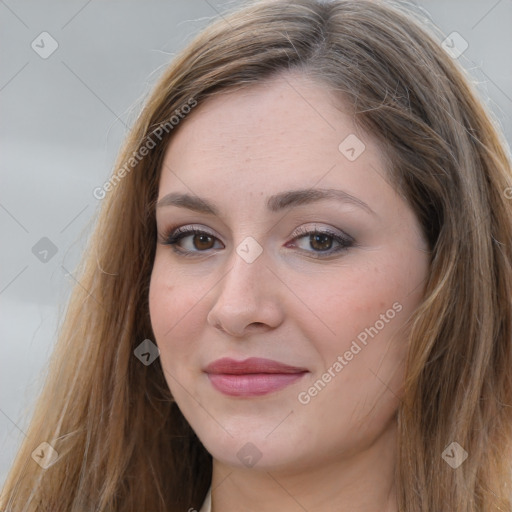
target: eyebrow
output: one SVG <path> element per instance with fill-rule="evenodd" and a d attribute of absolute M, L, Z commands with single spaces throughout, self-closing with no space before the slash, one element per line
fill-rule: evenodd
<path fill-rule="evenodd" d="M 316 189 L 300 189 L 283 192 L 269 197 L 266 203 L 267 208 L 272 212 L 277 212 L 297 206 L 308 204 L 322 200 L 336 200 L 357 206 L 373 215 L 377 215 L 365 202 L 347 192 L 336 189 Z M 214 204 L 203 198 L 184 193 L 169 193 L 160 199 L 157 204 L 156 207 L 173 206 L 185 208 L 201 213 L 219 215 L 219 210 Z"/>

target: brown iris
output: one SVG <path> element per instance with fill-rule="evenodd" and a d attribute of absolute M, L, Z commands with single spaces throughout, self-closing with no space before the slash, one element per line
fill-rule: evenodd
<path fill-rule="evenodd" d="M 201 250 L 211 249 L 213 246 L 213 237 L 209 235 L 205 234 L 195 234 L 193 238 L 194 244 L 194 246 L 199 250 L 203 249 Z M 211 243 L 210 247 L 207 243 Z M 195 242 L 198 241 L 197 243 Z"/>
<path fill-rule="evenodd" d="M 310 234 L 310 240 L 311 246 L 315 249 L 320 251 L 325 250 L 329 250 L 332 246 L 332 236 L 325 234 L 320 234 Z M 320 247 L 315 244 L 319 243 Z"/>

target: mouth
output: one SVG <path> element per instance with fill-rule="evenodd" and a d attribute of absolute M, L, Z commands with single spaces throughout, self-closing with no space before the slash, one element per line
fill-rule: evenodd
<path fill-rule="evenodd" d="M 298 380 L 308 371 L 307 369 L 288 365 L 273 360 L 260 358 L 251 358 L 241 361 L 228 358 L 222 358 L 208 365 L 204 370 L 214 388 L 225 395 L 232 396 L 244 396 L 244 397 L 265 395 L 280 390 Z"/>

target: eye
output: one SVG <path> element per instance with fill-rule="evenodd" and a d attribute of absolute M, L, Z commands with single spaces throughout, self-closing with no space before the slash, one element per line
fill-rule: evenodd
<path fill-rule="evenodd" d="M 303 227 L 298 228 L 293 234 L 292 247 L 298 246 L 302 251 L 309 253 L 310 257 L 321 258 L 345 251 L 354 245 L 354 240 L 349 236 L 326 229 L 320 230 L 316 228 L 308 230 Z M 212 249 L 218 249 L 219 247 L 215 247 L 215 241 L 219 242 L 220 248 L 224 248 L 223 244 L 211 233 L 193 226 L 184 226 L 186 227 L 171 228 L 164 237 L 162 237 L 161 243 L 165 245 L 171 245 L 174 251 L 184 256 L 192 256 L 201 253 L 206 253 Z M 305 240 L 301 245 L 296 242 L 303 239 Z M 289 243 L 285 246 L 290 247 Z"/>
<path fill-rule="evenodd" d="M 174 251 L 186 256 L 190 255 L 195 252 L 204 252 L 213 248 L 214 242 L 217 238 L 212 234 L 202 229 L 200 229 L 190 226 L 186 226 L 175 229 L 171 229 L 161 242 L 166 245 L 171 245 Z"/>
<path fill-rule="evenodd" d="M 298 240 L 304 239 L 304 243 L 302 243 L 302 249 L 308 252 L 313 252 L 312 257 L 319 258 L 332 255 L 347 250 L 354 245 L 354 241 L 351 237 L 337 233 L 326 228 L 322 230 L 315 228 L 309 230 L 301 226 L 294 233 L 294 243 Z M 313 251 L 307 249 L 312 247 Z"/>

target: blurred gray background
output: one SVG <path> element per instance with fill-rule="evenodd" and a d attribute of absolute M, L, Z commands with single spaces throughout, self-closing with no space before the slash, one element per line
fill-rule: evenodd
<path fill-rule="evenodd" d="M 29 422 L 32 407 L 42 384 L 60 320 L 74 282 L 74 273 L 100 202 L 92 194 L 93 189 L 103 184 L 111 172 L 120 145 L 150 88 L 177 51 L 208 23 L 239 3 L 214 0 L 145 1 L 139 0 L 69 0 L 65 2 L 0 0 L 0 39 L 1 171 L 0 220 L 2 239 L 0 286 L 1 329 L 0 386 L 0 489 Z M 512 137 L 512 0 L 425 0 L 416 2 L 446 36 L 457 31 L 456 49 L 462 50 L 467 40 L 468 48 L 457 58 L 470 72 L 510 143 Z"/>

